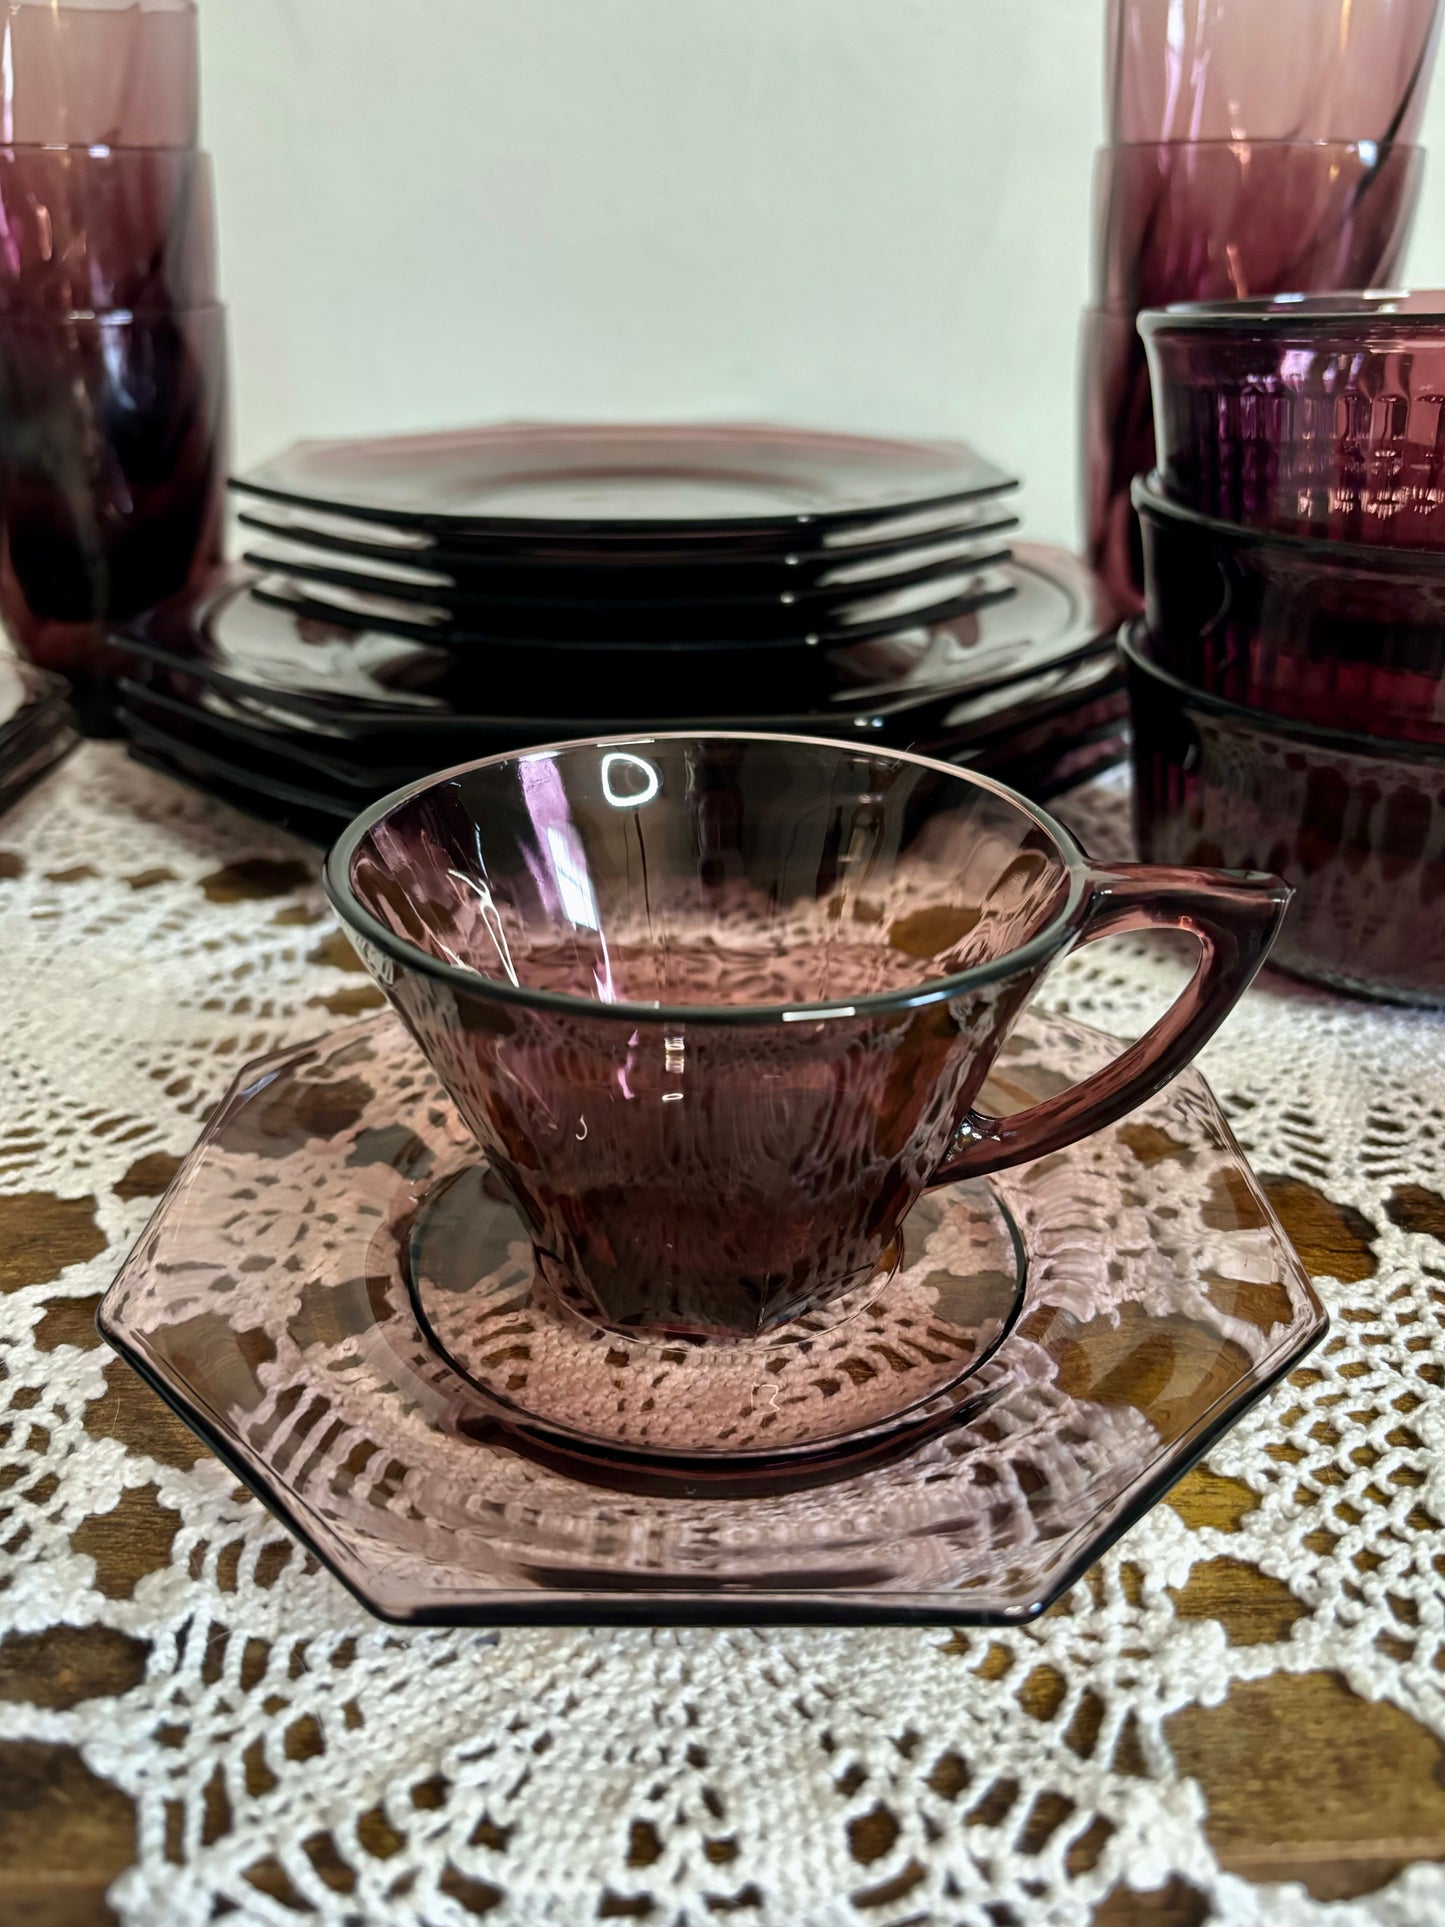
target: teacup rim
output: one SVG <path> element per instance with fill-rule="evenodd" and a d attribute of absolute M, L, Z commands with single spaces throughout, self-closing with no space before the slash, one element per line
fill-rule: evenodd
<path fill-rule="evenodd" d="M 327 853 L 321 874 L 325 893 L 345 927 L 383 958 L 456 989 L 503 1004 L 611 1021 L 723 1025 L 757 1025 L 850 1020 L 929 1007 L 975 988 L 1005 980 L 1055 957 L 1079 924 L 1094 878 L 1083 846 L 1049 812 L 994 778 L 931 757 L 839 739 L 753 731 L 695 729 L 575 738 L 508 751 L 452 766 L 403 786 L 369 806 L 348 825 Z M 804 745 L 838 752 L 868 748 L 890 759 L 927 769 L 1002 798 L 1038 825 L 1054 843 L 1069 882 L 1065 900 L 1048 924 L 1026 942 L 967 970 L 903 989 L 832 1001 L 766 1005 L 676 1005 L 592 1000 L 567 993 L 514 985 L 435 956 L 397 935 L 361 902 L 351 883 L 351 864 L 361 843 L 388 815 L 424 792 L 479 770 L 569 750 L 633 748 L 655 743 L 709 741 Z"/>

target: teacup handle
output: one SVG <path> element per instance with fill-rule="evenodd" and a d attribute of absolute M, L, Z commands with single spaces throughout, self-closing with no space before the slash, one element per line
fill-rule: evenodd
<path fill-rule="evenodd" d="M 1093 892 L 1079 944 L 1139 929 L 1183 929 L 1198 938 L 1202 955 L 1194 977 L 1170 1009 L 1146 1035 L 1106 1067 L 1062 1094 L 1001 1120 L 971 1111 L 931 1186 L 954 1183 L 1058 1152 L 1129 1114 L 1188 1066 L 1215 1033 L 1258 973 L 1275 939 L 1293 893 L 1279 878 L 1258 874 L 1128 864 L 1092 870 Z"/>

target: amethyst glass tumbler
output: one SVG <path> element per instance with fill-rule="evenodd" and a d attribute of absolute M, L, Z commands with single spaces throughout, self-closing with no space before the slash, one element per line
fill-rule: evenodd
<path fill-rule="evenodd" d="M 1127 1113 L 1176 1074 L 1206 1042 L 1252 979 L 1276 934 L 1289 893 L 1275 878 L 1091 865 L 1062 828 L 997 783 L 919 758 L 808 739 L 724 734 L 647 737 L 557 746 L 462 767 L 394 794 L 353 823 L 327 860 L 326 888 L 367 963 L 442 1080 L 527 1225 L 544 1275 L 607 1327 L 702 1337 L 751 1336 L 832 1301 L 875 1274 L 923 1190 L 1052 1153 Z M 1201 942 L 1196 978 L 1156 1028 L 1099 1074 L 1009 1119 L 984 1118 L 972 1107 L 1009 1030 L 1053 960 L 1078 943 L 1138 927 L 1188 928 Z"/>
<path fill-rule="evenodd" d="M 1141 145 L 1100 150 L 1095 163 L 1093 210 L 1093 291 L 1097 306 L 1119 314 L 1180 302 L 1223 301 L 1287 291 L 1377 287 L 1401 262 L 1426 168 L 1423 148 L 1365 142 L 1224 141 Z"/>
<path fill-rule="evenodd" d="M 0 109 L 0 141 L 31 147 L 94 147 L 187 150 L 197 145 L 199 120 L 198 12 L 194 0 L 7 0 L 0 22 L 0 57 L 5 77 Z"/>
<path fill-rule="evenodd" d="M 1241 0 L 1110 0 L 1107 36 L 1106 84 L 1109 137 L 1115 143 L 1153 141 L 1350 139 L 1409 142 L 1416 138 L 1426 101 L 1438 40 L 1441 0 Z"/>
<path fill-rule="evenodd" d="M 0 315 L 31 319 L 119 311 L 146 314 L 205 306 L 218 300 L 215 178 L 210 157 L 196 151 L 0 147 Z"/>
<path fill-rule="evenodd" d="M 1133 477 L 1153 467 L 1154 429 L 1148 371 L 1134 313 L 1090 309 L 1083 317 L 1079 359 L 1081 494 L 1084 510 L 1086 556 L 1116 614 L 1138 614 L 1144 602 L 1144 576 L 1140 529 L 1130 494 Z"/>
<path fill-rule="evenodd" d="M 79 710 L 90 727 L 103 726 L 111 704 L 110 676 L 122 663 L 106 642 L 111 626 L 152 608 L 198 582 L 216 565 L 222 542 L 228 428 L 225 311 L 212 306 L 171 312 L 4 320 L 0 325 L 0 615 L 14 641 L 32 661 L 70 676 Z"/>

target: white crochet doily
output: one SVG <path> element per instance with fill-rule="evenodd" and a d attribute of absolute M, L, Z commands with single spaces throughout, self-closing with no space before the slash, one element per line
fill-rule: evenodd
<path fill-rule="evenodd" d="M 1325 1348 L 1216 1447 L 1208 1466 L 1254 1496 L 1232 1529 L 1193 1527 L 1168 1503 L 1155 1508 L 1057 1610 L 1028 1631 L 957 1635 L 929 1630 L 395 1631 L 368 1618 L 205 1453 L 186 1469 L 120 1443 L 95 1416 L 117 1362 L 71 1317 L 105 1287 L 155 1204 L 127 1180 L 146 1159 L 186 1151 L 204 1115 L 248 1058 L 344 1021 L 366 998 L 322 907 L 313 852 L 129 765 L 115 745 L 80 752 L 0 822 L 0 914 L 7 993 L 0 1067 L 0 1202 L 50 1193 L 69 1224 L 97 1223 L 60 1275 L 43 1277 L 0 1293 L 0 1646 L 67 1624 L 146 1641 L 145 1675 L 125 1692 L 56 1709 L 0 1697 L 0 1739 L 68 1746 L 136 1806 L 137 1859 L 108 1896 L 126 1927 L 197 1927 L 204 1922 L 525 1927 L 615 1917 L 692 1927 L 733 1918 L 767 1927 L 1088 1927 L 1104 1895 L 1184 1880 L 1219 1927 L 1445 1921 L 1445 1869 L 1416 1865 L 1368 1898 L 1326 1903 L 1298 1884 L 1259 1886 L 1222 1871 L 1208 1840 L 1205 1795 L 1171 1751 L 1170 1716 L 1276 1673 L 1333 1673 L 1445 1741 L 1441 1559 L 1445 1552 L 1445 1252 L 1420 1215 L 1440 1183 L 1445 1117 L 1445 1020 L 1268 984 L 1252 993 L 1202 1061 L 1256 1168 L 1321 1192 L 1354 1228 L 1347 1279 L 1320 1285 L 1336 1324 Z M 1124 1036 L 1138 1033 L 1180 982 L 1178 959 L 1129 938 L 1091 947 L 1061 969 L 1045 996 L 1058 1009 Z M 1226 1558 L 1286 1588 L 1298 1609 L 1287 1639 L 1232 1644 L 1223 1625 L 1177 1609 L 1194 1568 Z M 124 1598 L 102 1592 L 85 1527 L 140 1495 L 176 1522 L 168 1557 Z M 1063 811 L 1098 855 L 1125 853 L 1125 790 L 1116 779 L 1072 799 Z"/>

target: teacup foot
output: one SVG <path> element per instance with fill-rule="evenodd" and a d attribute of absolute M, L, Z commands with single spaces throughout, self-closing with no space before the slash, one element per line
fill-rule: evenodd
<path fill-rule="evenodd" d="M 940 1202 L 926 1196 L 910 1219 L 920 1260 L 910 1266 L 896 1250 L 868 1281 L 831 1305 L 758 1336 L 716 1344 L 618 1334 L 594 1321 L 550 1266 L 539 1265 L 515 1207 L 490 1189 L 485 1167 L 475 1165 L 438 1183 L 417 1210 L 409 1246 L 409 1288 L 422 1330 L 454 1370 L 521 1424 L 557 1441 L 660 1459 L 767 1459 L 836 1451 L 958 1409 L 968 1380 L 1008 1333 L 1022 1302 L 1025 1280 L 1021 1241 L 1003 1206 L 986 1184 L 958 1188 L 970 1203 L 963 1234 L 952 1238 L 947 1276 L 923 1255 Z"/>

